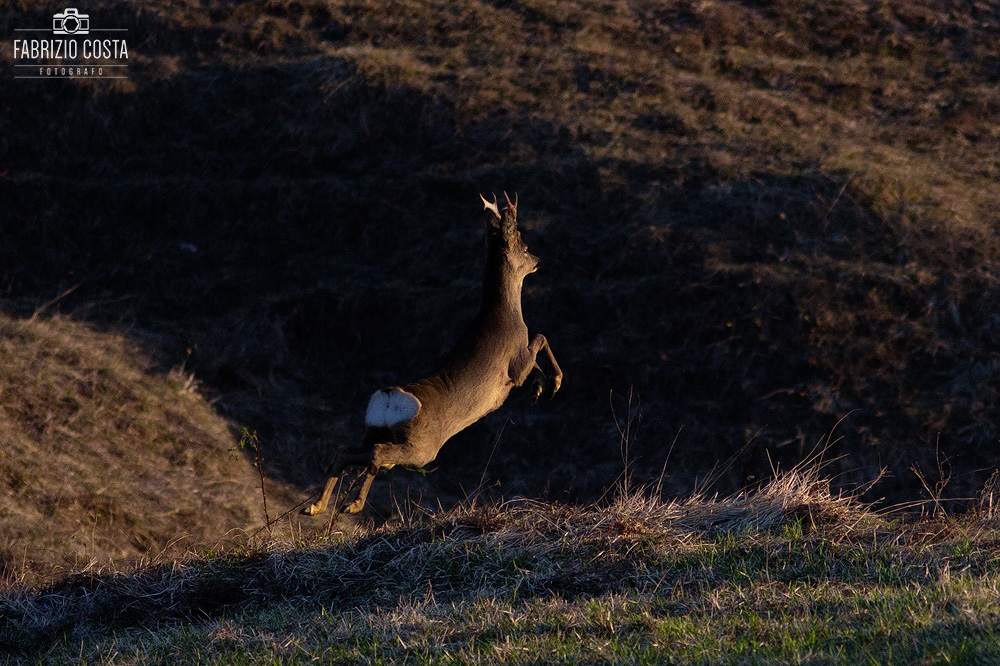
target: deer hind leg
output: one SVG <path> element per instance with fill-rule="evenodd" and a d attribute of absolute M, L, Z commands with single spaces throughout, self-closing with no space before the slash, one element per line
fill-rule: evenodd
<path fill-rule="evenodd" d="M 341 511 L 347 513 L 358 513 L 364 508 L 372 483 L 381 468 L 390 469 L 397 464 L 405 464 L 407 457 L 406 453 L 401 449 L 400 445 L 394 442 L 382 442 L 374 445 L 366 473 L 357 497 L 349 504 L 345 504 Z"/>
<path fill-rule="evenodd" d="M 369 491 L 379 468 L 373 465 L 367 471 L 358 494 L 356 498 L 349 504 L 345 504 L 341 509 L 342 513 L 354 514 L 359 512 L 364 508 Z"/>
<path fill-rule="evenodd" d="M 362 452 L 353 456 L 344 446 L 338 450 L 337 456 L 329 468 L 332 472 L 318 501 L 310 506 L 302 509 L 301 514 L 315 516 L 325 512 L 336 487 L 342 478 L 344 469 L 349 465 L 356 464 L 366 464 L 370 457 Z M 335 507 L 340 494 L 344 489 L 342 482 L 334 502 Z"/>
<path fill-rule="evenodd" d="M 340 477 L 339 474 L 329 478 L 319 501 L 309 506 L 302 509 L 301 513 L 305 515 L 315 516 L 323 513 L 327 507 L 334 490 L 338 483 Z"/>

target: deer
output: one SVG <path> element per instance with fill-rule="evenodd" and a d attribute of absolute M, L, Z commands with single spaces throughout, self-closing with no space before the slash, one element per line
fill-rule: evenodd
<path fill-rule="evenodd" d="M 504 191 L 505 207 L 500 211 L 495 193 L 491 203 L 480 194 L 487 220 L 487 255 L 479 310 L 442 363 L 441 369 L 424 379 L 409 384 L 376 390 L 369 401 L 365 417 L 366 430 L 360 447 L 340 446 L 327 470 L 328 478 L 320 499 L 300 512 L 312 516 L 323 514 L 346 468 L 363 467 L 365 475 L 356 498 L 347 503 L 358 477 L 347 491 L 341 513 L 357 514 L 364 508 L 371 485 L 379 471 L 396 465 L 420 469 L 434 460 L 445 443 L 453 436 L 502 406 L 514 387 L 520 387 L 533 375 L 533 398 L 536 402 L 546 391 L 550 398 L 561 388 L 563 375 L 545 335 L 530 336 L 522 315 L 521 296 L 524 277 L 538 270 L 539 258 L 529 253 L 517 227 L 517 194 L 513 203 Z M 545 352 L 553 374 L 548 377 L 538 364 L 539 353 Z M 338 490 L 335 506 L 341 497 Z"/>

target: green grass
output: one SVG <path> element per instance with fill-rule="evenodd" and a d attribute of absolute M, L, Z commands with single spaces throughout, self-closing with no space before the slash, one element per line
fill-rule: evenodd
<path fill-rule="evenodd" d="M 940 663 L 985 664 L 1000 658 L 1000 586 L 996 550 L 1000 524 L 985 510 L 957 519 L 881 516 L 849 497 L 829 495 L 828 484 L 811 473 L 792 472 L 756 491 L 721 500 L 699 497 L 669 503 L 634 494 L 601 507 L 574 507 L 523 501 L 411 516 L 403 523 L 293 546 L 273 543 L 226 556 L 191 558 L 166 566 L 78 576 L 46 589 L 12 590 L 0 599 L 0 641 L 22 663 L 62 663 L 80 656 L 88 663 L 141 664 L 465 663 L 888 664 Z"/>

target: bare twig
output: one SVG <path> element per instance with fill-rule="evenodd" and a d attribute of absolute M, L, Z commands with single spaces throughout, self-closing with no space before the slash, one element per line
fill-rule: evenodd
<path fill-rule="evenodd" d="M 241 449 L 249 446 L 254 452 L 253 466 L 257 468 L 259 474 L 261 491 L 263 500 L 263 507 L 265 518 L 265 526 L 268 531 L 269 536 L 273 536 L 271 527 L 272 523 L 269 517 L 267 505 L 267 498 L 265 486 L 265 482 L 262 465 L 262 459 L 259 446 L 259 441 L 256 429 L 252 431 L 243 426 L 240 444 Z"/>

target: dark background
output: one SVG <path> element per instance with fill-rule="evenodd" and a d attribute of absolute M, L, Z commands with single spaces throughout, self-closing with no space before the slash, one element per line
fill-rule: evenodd
<path fill-rule="evenodd" d="M 523 303 L 529 329 L 546 334 L 567 376 L 553 401 L 532 405 L 525 391 L 445 446 L 432 474 L 393 471 L 396 482 L 446 504 L 484 487 L 492 492 L 581 501 L 597 499 L 620 478 L 627 457 L 634 484 L 657 481 L 669 493 L 687 493 L 717 465 L 723 470 L 713 490 L 731 491 L 790 467 L 824 441 L 835 486 L 853 486 L 890 471 L 868 496 L 902 502 L 927 496 L 912 466 L 932 484 L 949 475 L 945 496 L 971 497 L 998 463 L 999 357 L 997 343 L 1000 62 L 996 37 L 1000 13 L 977 4 L 938 2 L 408 2 L 262 1 L 92 2 L 80 7 L 96 26 L 128 27 L 129 77 L 126 81 L 0 81 L 0 292 L 5 310 L 23 315 L 74 287 L 48 309 L 128 333 L 148 348 L 165 370 L 182 364 L 195 373 L 220 413 L 261 433 L 269 474 L 305 490 L 318 482 L 334 445 L 361 439 L 363 407 L 373 389 L 430 373 L 476 309 L 484 252 L 480 192 L 517 192 L 522 230 L 542 269 L 526 280 Z M 47 25 L 60 4 L 15 3 L 0 11 L 0 33 L 12 38 L 14 27 Z M 390 511 L 385 488 L 373 500 L 374 511 Z M 9 42 L 0 65 L 13 72 Z"/>

